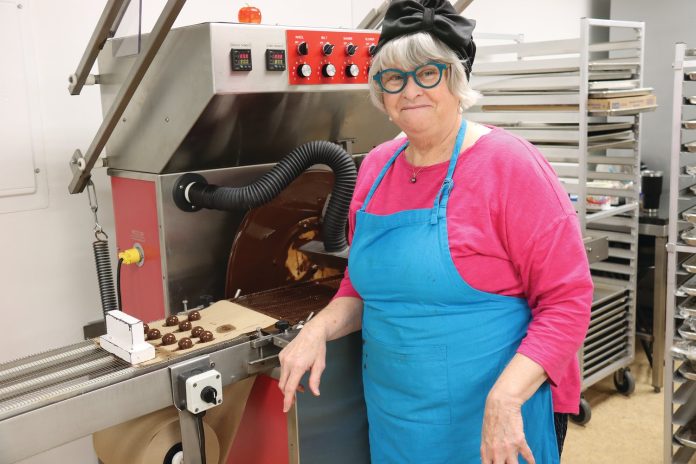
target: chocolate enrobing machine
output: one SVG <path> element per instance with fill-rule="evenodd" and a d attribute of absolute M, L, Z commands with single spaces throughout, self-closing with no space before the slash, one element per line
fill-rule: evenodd
<path fill-rule="evenodd" d="M 242 202 L 233 207 L 220 207 L 215 198 L 225 191 L 235 197 L 245 186 L 267 184 L 271 170 L 291 152 L 307 149 L 361 155 L 399 131 L 370 104 L 367 86 L 368 67 L 378 36 L 372 31 L 208 23 L 168 30 L 184 2 L 169 0 L 151 34 L 103 41 L 124 2 L 109 1 L 70 90 L 78 94 L 97 52 L 104 121 L 87 154 L 76 151 L 71 162 L 74 178 L 69 190 L 74 194 L 85 189 L 103 148 L 112 186 L 118 251 L 136 247 L 142 255 L 137 266 L 123 266 L 120 273 L 122 311 L 146 322 L 205 307 L 215 300 L 230 299 L 288 323 L 253 332 L 188 355 L 170 358 L 146 367 L 133 366 L 104 351 L 92 340 L 0 365 L 0 462 L 12 462 L 180 402 L 182 377 L 214 368 L 221 375 L 223 386 L 277 368 L 277 354 L 311 313 L 320 310 L 334 294 L 344 267 L 346 250 L 321 246 L 328 239 L 338 240 L 345 234 L 325 230 L 330 202 L 341 196 L 350 198 L 351 179 L 341 185 L 324 163 L 311 155 L 262 206 Z M 280 393 L 271 378 L 259 376 L 247 403 L 255 412 L 255 418 L 239 424 L 248 443 L 236 444 L 223 462 L 368 462 L 367 429 L 360 377 L 360 339 L 357 334 L 329 344 L 321 398 L 299 393 L 296 406 L 288 417 L 281 413 Z M 184 410 L 179 413 L 186 464 L 200 462 L 194 416 Z"/>

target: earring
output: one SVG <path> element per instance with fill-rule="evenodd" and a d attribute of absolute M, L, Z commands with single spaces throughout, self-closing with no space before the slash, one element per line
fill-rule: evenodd
<path fill-rule="evenodd" d="M 463 112 L 464 110 L 462 105 L 461 104 L 459 105 L 457 110 L 459 115 L 463 114 Z"/>
<path fill-rule="evenodd" d="M 392 117 L 388 117 L 389 121 L 392 121 Z"/>

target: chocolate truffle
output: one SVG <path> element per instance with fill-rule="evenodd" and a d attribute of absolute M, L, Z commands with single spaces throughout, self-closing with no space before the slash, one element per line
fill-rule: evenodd
<path fill-rule="evenodd" d="M 187 321 L 183 321 L 179 322 L 179 328 L 182 332 L 191 330 L 192 326 L 191 322 Z"/>
<path fill-rule="evenodd" d="M 167 317 L 166 322 L 166 326 L 174 326 L 178 325 L 179 321 L 177 316 L 172 315 L 172 316 Z"/>
<path fill-rule="evenodd" d="M 161 334 L 159 330 L 155 328 L 148 330 L 147 337 L 148 340 L 155 340 L 160 338 L 161 336 Z"/>
<path fill-rule="evenodd" d="M 208 331 L 204 331 L 200 334 L 199 338 L 200 342 L 204 343 L 213 340 L 213 336 L 212 332 Z"/>
<path fill-rule="evenodd" d="M 183 337 L 178 343 L 179 349 L 183 349 L 182 350 L 191 348 L 193 345 L 193 343 L 191 339 L 187 337 Z"/>
<path fill-rule="evenodd" d="M 166 333 L 162 338 L 162 344 L 165 345 L 170 345 L 175 343 L 176 339 L 175 335 L 171 333 Z"/>
<path fill-rule="evenodd" d="M 144 328 L 144 333 L 147 334 L 149 330 L 149 325 L 146 323 L 143 324 Z"/>
<path fill-rule="evenodd" d="M 197 326 L 192 329 L 191 334 L 192 337 L 199 337 L 204 331 L 203 327 L 199 326 Z"/>
<path fill-rule="evenodd" d="M 199 311 L 193 311 L 188 314 L 188 320 L 191 321 L 196 321 L 201 319 L 201 316 Z"/>

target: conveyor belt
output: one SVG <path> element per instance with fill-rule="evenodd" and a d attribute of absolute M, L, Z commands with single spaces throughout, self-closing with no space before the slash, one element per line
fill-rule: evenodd
<path fill-rule="evenodd" d="M 133 376 L 137 369 L 102 349 L 92 341 L 88 340 L 76 344 L 23 358 L 0 365 L 0 420 L 30 409 L 36 408 Z"/>

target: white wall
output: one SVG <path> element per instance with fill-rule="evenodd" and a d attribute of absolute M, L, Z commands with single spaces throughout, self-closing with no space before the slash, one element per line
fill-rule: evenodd
<path fill-rule="evenodd" d="M 611 19 L 642 21 L 646 22 L 646 40 L 644 85 L 654 87 L 659 107 L 655 112 L 644 114 L 642 128 L 642 159 L 650 169 L 663 171 L 663 197 L 668 195 L 669 187 L 669 160 L 671 145 L 673 74 L 671 65 L 674 60 L 674 50 L 676 42 L 686 42 L 689 47 L 696 47 L 696 28 L 693 23 L 696 18 L 696 2 L 689 0 L 671 0 L 667 2 L 658 2 L 646 0 L 611 0 Z"/>
<path fill-rule="evenodd" d="M 66 77 L 74 71 L 106 0 L 21 0 L 30 25 L 34 57 L 37 65 L 38 107 L 43 130 L 41 137 L 45 159 L 49 201 L 47 208 L 13 213 L 0 214 L 0 239 L 3 246 L 0 263 L 0 304 L 4 325 L 0 362 L 79 341 L 82 337 L 82 325 L 99 318 L 101 313 L 91 245 L 93 223 L 85 195 L 69 195 L 67 189 L 72 176 L 67 164 L 74 150 L 87 148 L 102 119 L 97 87 L 85 87 L 81 96 L 69 96 Z M 523 2 L 516 0 L 477 0 L 465 14 L 478 20 L 477 31 L 523 33 L 527 40 L 577 37 L 579 28 L 578 18 L 591 14 L 591 0 L 530 0 Z M 258 0 L 251 3 L 261 9 L 264 23 L 340 27 L 348 27 L 358 23 L 369 9 L 378 5 L 377 0 Z M 246 2 L 229 0 L 189 0 L 176 24 L 181 25 L 207 21 L 235 21 L 237 9 Z M 89 437 L 27 460 L 25 464 L 67 462 L 83 464 L 95 462 Z M 113 231 L 113 216 L 108 180 L 103 169 L 97 169 L 94 176 L 100 202 L 99 218 L 108 233 Z M 143 17 L 145 30 L 151 28 L 165 0 L 146 0 Z M 135 14 L 130 11 L 122 26 L 126 32 L 136 31 Z M 0 111 L 13 111 L 1 106 Z"/>

